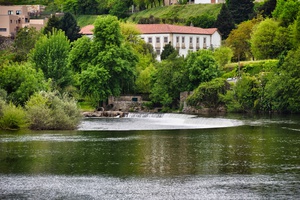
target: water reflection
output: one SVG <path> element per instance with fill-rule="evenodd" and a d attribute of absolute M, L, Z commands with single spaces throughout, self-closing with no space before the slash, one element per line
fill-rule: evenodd
<path fill-rule="evenodd" d="M 232 126 L 226 128 L 155 130 L 148 130 L 151 125 L 147 124 L 147 130 L 117 131 L 113 126 L 113 131 L 101 131 L 29 132 L 22 133 L 8 132 L 0 132 L 0 199 L 13 199 L 43 197 L 53 197 L 53 199 L 99 199 L 103 194 L 109 199 L 124 199 L 128 198 L 143 199 L 198 199 L 201 195 L 207 199 L 216 199 L 220 196 L 224 199 L 259 199 L 267 197 L 284 199 L 299 196 L 300 170 L 300 137 L 299 133 L 300 125 L 299 121 L 263 120 L 259 121 L 243 120 L 244 125 Z M 112 124 L 120 128 L 125 126 L 123 121 L 118 124 L 118 121 L 105 119 L 103 124 Z M 144 120 L 145 125 L 149 119 Z"/>

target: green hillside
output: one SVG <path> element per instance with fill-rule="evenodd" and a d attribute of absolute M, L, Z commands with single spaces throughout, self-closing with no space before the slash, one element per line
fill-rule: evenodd
<path fill-rule="evenodd" d="M 187 20 L 191 17 L 202 16 L 200 15 L 206 14 L 214 16 L 216 19 L 221 8 L 222 4 L 193 4 L 191 5 L 176 5 L 160 7 L 149 9 L 139 12 L 135 13 L 131 15 L 128 21 L 135 22 L 137 23 L 141 18 L 149 18 L 150 16 L 154 16 L 155 18 L 166 19 L 173 19 L 175 18 Z"/>
<path fill-rule="evenodd" d="M 194 4 L 192 5 L 176 5 L 160 7 L 153 8 L 138 12 L 131 15 L 128 20 L 130 22 L 138 23 L 139 20 L 143 18 L 150 18 L 148 17 L 153 16 L 156 18 L 161 20 L 162 21 L 165 19 L 169 21 L 173 21 L 169 19 L 176 19 L 180 22 L 183 22 L 187 20 L 191 17 L 202 16 L 200 15 L 207 14 L 213 16 L 216 18 L 221 8 L 221 4 Z M 79 26 L 82 27 L 91 24 L 93 24 L 95 20 L 97 17 L 97 15 L 77 15 L 76 18 L 77 21 Z"/>

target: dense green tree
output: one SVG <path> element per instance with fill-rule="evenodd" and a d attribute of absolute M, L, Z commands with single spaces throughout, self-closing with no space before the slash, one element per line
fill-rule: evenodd
<path fill-rule="evenodd" d="M 251 19 L 253 14 L 254 3 L 252 2 L 255 0 L 227 0 L 227 3 L 226 1 L 229 10 L 236 24 L 238 24 L 244 21 Z"/>
<path fill-rule="evenodd" d="M 251 38 L 251 48 L 252 52 L 256 59 L 261 59 L 278 58 L 278 57 L 281 53 L 290 49 L 291 47 L 291 36 L 290 32 L 291 32 L 289 28 L 280 27 L 278 22 L 277 22 L 272 19 L 267 19 L 258 24 L 258 25 L 254 31 L 253 30 L 253 34 Z"/>
<path fill-rule="evenodd" d="M 219 14 L 217 17 L 217 19 L 214 24 L 214 27 L 218 28 L 222 36 L 222 38 L 223 40 L 227 38 L 231 31 L 235 28 L 235 24 L 231 14 L 226 4 L 222 4 L 222 6 Z"/>
<path fill-rule="evenodd" d="M 283 61 L 279 66 L 279 67 L 275 73 L 272 73 L 267 82 L 264 91 L 264 97 L 269 104 L 270 110 L 277 112 L 286 113 L 284 112 L 293 113 L 300 113 L 300 94 L 299 90 L 300 84 L 300 59 L 299 61 L 300 55 L 300 48 L 295 50 L 291 50 Z"/>
<path fill-rule="evenodd" d="M 83 71 L 80 77 L 81 85 L 80 89 L 83 95 L 89 97 L 95 107 L 100 105 L 99 104 L 99 100 L 104 100 L 110 96 L 111 94 L 112 96 L 111 90 L 107 89 L 109 88 L 108 84 L 110 77 L 109 73 L 104 67 L 100 66 L 90 66 L 85 70 Z"/>
<path fill-rule="evenodd" d="M 221 47 L 216 49 L 215 48 L 214 55 L 214 56 L 216 60 L 219 63 L 217 64 L 221 67 L 221 71 L 223 67 L 230 62 L 233 56 L 233 52 L 231 48 L 224 46 Z"/>
<path fill-rule="evenodd" d="M 70 12 L 66 12 L 62 18 L 60 19 L 59 24 L 59 29 L 63 30 L 70 41 L 71 42 L 75 41 L 76 40 L 81 37 L 80 33 L 80 28 L 77 24 L 77 22 L 75 18 Z"/>
<path fill-rule="evenodd" d="M 262 14 L 263 17 L 272 17 L 272 13 L 275 9 L 276 8 L 276 4 L 277 0 L 267 0 L 265 1 L 264 1 L 262 5 L 257 8 L 259 14 Z"/>
<path fill-rule="evenodd" d="M 259 110 L 260 91 L 261 83 L 257 78 L 253 76 L 249 76 L 248 74 L 243 74 L 242 76 L 233 87 L 232 90 L 228 90 L 227 92 L 222 98 L 225 103 L 228 110 L 228 111 L 235 112 L 251 112 Z"/>
<path fill-rule="evenodd" d="M 229 83 L 228 83 L 222 78 L 217 78 L 208 82 L 204 82 L 200 84 L 198 88 L 194 90 L 194 93 L 188 97 L 187 101 L 188 105 L 194 106 L 197 107 L 202 107 L 216 109 L 219 107 L 224 106 L 224 102 L 220 95 L 222 95 L 226 94 L 226 92 L 229 88 Z"/>
<path fill-rule="evenodd" d="M 30 59 L 34 64 L 36 68 L 42 70 L 46 79 L 52 79 L 55 88 L 62 89 L 71 84 L 72 80 L 71 71 L 68 66 L 68 57 L 70 49 L 70 43 L 63 31 L 59 30 L 58 31 L 54 29 L 51 34 L 46 35 L 39 38 L 35 45 L 35 47 L 30 54 Z"/>
<path fill-rule="evenodd" d="M 35 28 L 31 27 L 32 28 L 24 27 L 19 30 L 17 34 L 13 44 L 15 49 L 15 61 L 26 61 L 30 50 L 34 48 L 36 42 L 40 36 L 41 34 Z"/>
<path fill-rule="evenodd" d="M 201 51 L 193 52 L 188 54 L 187 59 L 186 67 L 188 71 L 188 76 L 190 83 L 189 90 L 193 90 L 198 87 L 200 83 L 209 81 L 219 76 L 220 74 L 219 67 L 215 59 L 212 51 L 208 50 L 199 50 Z"/>
<path fill-rule="evenodd" d="M 129 7 L 128 2 L 124 1 L 116 1 L 112 6 L 110 10 L 109 9 L 109 14 L 116 16 L 119 18 L 125 18 L 129 16 L 128 10 L 129 12 Z"/>
<path fill-rule="evenodd" d="M 90 60 L 90 66 L 86 69 L 89 73 L 96 72 L 100 72 L 94 68 L 100 68 L 100 71 L 106 71 L 109 77 L 106 82 L 105 87 L 106 88 L 102 88 L 105 92 L 98 95 L 93 95 L 95 98 L 101 98 L 96 100 L 104 100 L 110 95 L 118 96 L 122 93 L 128 93 L 134 91 L 135 73 L 135 68 L 138 58 L 135 54 L 132 48 L 129 44 L 124 41 L 124 37 L 121 33 L 121 27 L 119 22 L 116 17 L 112 16 L 99 16 L 96 20 L 94 26 L 94 38 L 91 44 L 90 53 L 89 52 Z M 86 80 L 84 81 L 94 83 L 94 86 L 90 86 L 90 88 L 98 88 L 97 82 Z M 88 68 L 92 67 L 92 69 Z M 93 92 L 96 93 L 97 91 Z"/>
<path fill-rule="evenodd" d="M 52 15 L 49 19 L 46 25 L 43 29 L 43 31 L 42 29 L 43 34 L 48 35 L 46 34 L 52 33 L 53 29 L 59 29 L 60 27 L 60 19 L 54 15 Z"/>
<path fill-rule="evenodd" d="M 173 47 L 171 43 L 165 45 L 161 54 L 161 60 L 169 59 L 167 58 L 173 54 L 177 54 L 174 56 L 178 55 L 178 53 L 174 47 Z"/>
<path fill-rule="evenodd" d="M 165 60 L 158 64 L 157 69 L 153 75 L 150 97 L 153 102 L 162 104 L 164 111 L 168 111 L 169 108 L 177 108 L 179 103 L 180 96 L 180 92 L 184 91 L 187 87 L 188 77 L 187 72 L 185 67 L 185 60 L 181 57 Z"/>
<path fill-rule="evenodd" d="M 48 86 L 44 79 L 43 73 L 39 70 L 35 70 L 31 64 L 27 63 L 18 64 L 18 63 L 11 64 L 5 65 L 1 67 L 0 74 L 0 88 L 5 90 L 7 93 L 7 101 L 11 101 L 15 104 L 20 105 L 24 105 L 24 104 L 34 92 L 47 89 Z"/>
<path fill-rule="evenodd" d="M 286 27 L 293 23 L 294 21 L 297 17 L 297 15 L 300 10 L 300 1 L 296 0 L 277 0 L 276 8 L 275 9 L 272 14 L 275 19 L 280 20 L 282 25 Z"/>
<path fill-rule="evenodd" d="M 68 59 L 68 65 L 73 71 L 77 73 L 81 73 L 83 70 L 87 69 L 88 64 L 90 61 L 89 51 L 90 51 L 92 41 L 91 40 L 91 39 L 85 36 L 82 37 L 72 43 L 72 48 L 69 54 Z"/>
<path fill-rule="evenodd" d="M 237 29 L 232 30 L 232 31 L 229 36 L 226 40 L 226 45 L 232 49 L 234 53 L 235 60 L 239 61 L 238 62 L 242 59 L 246 59 L 250 60 L 253 56 L 252 55 L 250 41 L 252 32 L 255 25 L 260 22 L 260 18 L 256 19 L 254 19 L 240 23 L 237 28 Z"/>
<path fill-rule="evenodd" d="M 294 46 L 297 47 L 300 45 L 300 12 L 299 10 L 297 18 L 294 25 L 294 35 L 293 33 L 294 37 Z"/>

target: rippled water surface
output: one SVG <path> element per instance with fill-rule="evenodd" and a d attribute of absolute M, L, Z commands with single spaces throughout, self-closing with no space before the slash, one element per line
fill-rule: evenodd
<path fill-rule="evenodd" d="M 300 119 L 296 116 L 291 117 L 263 118 L 246 118 L 242 117 L 228 118 L 221 117 L 215 118 L 196 117 L 189 115 L 142 115 L 133 114 L 127 118 L 101 118 L 84 120 L 77 131 L 10 132 L 6 131 L 0 132 L 0 199 L 299 199 L 300 195 Z"/>

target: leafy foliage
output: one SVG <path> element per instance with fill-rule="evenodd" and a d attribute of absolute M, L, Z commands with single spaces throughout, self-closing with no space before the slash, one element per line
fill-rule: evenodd
<path fill-rule="evenodd" d="M 44 91 L 34 94 L 26 104 L 25 108 L 26 108 L 27 115 L 29 120 L 29 128 L 36 130 L 63 130 L 76 129 L 80 121 L 81 117 L 80 111 L 77 106 L 77 102 L 72 98 L 71 98 L 66 94 L 61 95 L 59 92 L 42 92 Z"/>
<path fill-rule="evenodd" d="M 232 30 L 229 36 L 226 40 L 226 45 L 232 49 L 234 53 L 234 56 L 237 61 L 241 61 L 241 58 L 245 58 L 249 59 L 252 58 L 251 46 L 250 43 L 251 36 L 254 26 L 262 20 L 258 18 L 256 19 L 255 19 L 243 22 L 238 25 L 237 29 Z"/>
<path fill-rule="evenodd" d="M 213 28 L 216 20 L 215 21 L 215 17 L 212 16 L 207 14 L 202 14 L 204 15 L 200 15 L 195 17 L 190 17 L 185 24 L 188 25 L 186 26 L 192 25 L 196 27 L 207 28 Z"/>
<path fill-rule="evenodd" d="M 69 41 L 65 35 L 63 31 L 53 29 L 53 33 L 46 36 L 42 36 L 36 43 L 35 47 L 30 55 L 30 59 L 34 64 L 36 68 L 42 70 L 46 79 L 52 79 L 55 88 L 59 88 L 62 89 L 66 87 L 71 84 L 72 80 L 71 71 L 68 67 L 68 57 L 70 49 L 70 45 Z"/>
<path fill-rule="evenodd" d="M 205 82 L 207 82 L 219 76 L 220 74 L 219 67 L 214 57 L 212 52 L 209 50 L 199 50 L 199 51 L 188 54 L 186 66 L 188 71 L 188 76 L 190 83 L 189 89 L 193 90 L 194 89 L 198 87 L 200 83 Z"/>
<path fill-rule="evenodd" d="M 210 108 L 215 109 L 219 107 L 224 105 L 224 103 L 220 95 L 224 95 L 229 88 L 229 84 L 223 79 L 221 78 L 217 78 L 208 82 L 204 82 L 199 85 L 197 89 L 195 89 L 193 94 L 192 95 L 188 97 L 187 101 L 188 105 L 199 107 L 203 106 L 207 108 Z"/>
<path fill-rule="evenodd" d="M 169 59 L 167 58 L 173 54 L 175 54 L 175 56 L 179 54 L 178 53 L 175 49 L 171 44 L 170 42 L 169 44 L 167 44 L 165 45 L 161 54 L 161 60 Z"/>
<path fill-rule="evenodd" d="M 17 130 L 21 128 L 26 128 L 28 124 L 27 124 L 25 111 L 24 111 L 22 107 L 19 106 L 17 107 L 12 103 L 7 104 L 1 103 L 1 98 L 0 100 L 0 104 L 2 104 L 0 108 L 0 129 L 9 130 Z M 2 115 L 1 113 L 2 111 Z"/>
<path fill-rule="evenodd" d="M 7 93 L 7 100 L 11 101 L 18 105 L 23 105 L 29 98 L 33 93 L 48 88 L 47 84 L 44 80 L 43 73 L 39 70 L 35 70 L 31 64 L 27 63 L 21 64 L 16 63 L 3 66 L 0 71 L 0 88 L 4 89 Z"/>
<path fill-rule="evenodd" d="M 290 31 L 288 28 L 280 27 L 278 23 L 278 22 L 275 21 L 271 19 L 267 19 L 263 21 L 262 21 L 253 32 L 253 34 L 251 38 L 251 49 L 254 56 L 258 59 L 263 59 L 278 58 L 278 57 L 282 52 L 291 48 L 291 36 Z M 286 37 L 281 37 L 284 36 Z"/>

